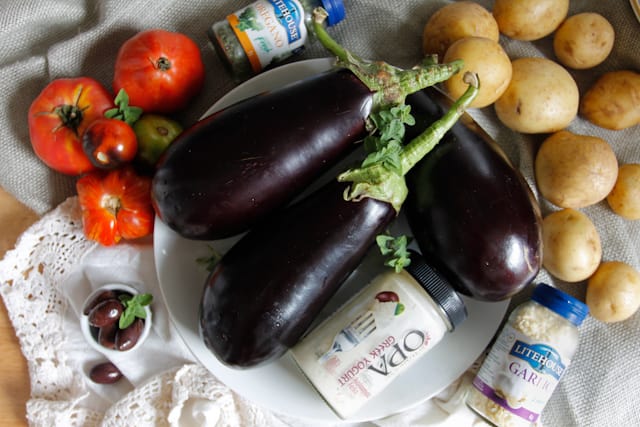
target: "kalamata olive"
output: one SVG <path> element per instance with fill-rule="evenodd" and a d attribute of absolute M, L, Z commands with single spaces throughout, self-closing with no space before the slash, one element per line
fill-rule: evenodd
<path fill-rule="evenodd" d="M 99 303 L 90 311 L 88 320 L 90 325 L 101 328 L 101 327 L 112 324 L 118 320 L 122 313 L 124 308 L 121 302 L 117 299 L 109 299 Z"/>
<path fill-rule="evenodd" d="M 110 299 L 116 299 L 118 294 L 113 290 L 105 290 L 98 293 L 89 301 L 87 303 L 83 309 L 83 314 L 88 315 L 95 306 L 104 301 Z"/>
<path fill-rule="evenodd" d="M 94 382 L 100 384 L 112 384 L 116 382 L 121 379 L 123 375 L 119 369 L 111 362 L 104 362 L 94 366 L 91 370 L 89 374 L 90 379 Z"/>
<path fill-rule="evenodd" d="M 100 345 L 108 349 L 116 350 L 116 334 L 119 329 L 118 326 L 118 322 L 113 323 L 99 328 L 98 335 L 97 339 Z"/>
<path fill-rule="evenodd" d="M 144 319 L 137 318 L 131 325 L 124 329 L 119 329 L 116 334 L 116 348 L 120 351 L 125 351 L 129 350 L 135 346 L 139 339 L 142 334 L 144 327 Z"/>
<path fill-rule="evenodd" d="M 382 291 L 384 292 L 380 292 L 374 297 L 380 302 L 396 302 L 400 301 L 398 296 L 395 292 L 389 291 Z"/>

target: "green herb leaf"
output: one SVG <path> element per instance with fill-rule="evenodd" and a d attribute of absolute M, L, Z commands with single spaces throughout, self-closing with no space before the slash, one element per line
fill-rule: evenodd
<path fill-rule="evenodd" d="M 395 309 L 394 314 L 396 316 L 400 315 L 401 314 L 405 311 L 405 307 L 403 303 L 398 302 Z"/>
<path fill-rule="evenodd" d="M 119 319 L 119 328 L 121 329 L 125 329 L 131 325 L 134 321 L 135 319 L 135 315 L 130 311 L 125 310 Z"/>
<path fill-rule="evenodd" d="M 129 326 L 138 318 L 146 319 L 147 315 L 146 311 L 144 307 L 151 304 L 153 298 L 151 294 L 146 293 L 144 294 L 139 294 L 132 296 L 127 294 L 123 294 L 119 296 L 120 301 L 122 302 L 125 308 L 119 320 L 119 329 L 125 329 Z"/>
<path fill-rule="evenodd" d="M 139 119 L 143 112 L 142 108 L 129 105 L 129 97 L 124 89 L 120 89 L 114 100 L 116 107 L 108 110 L 104 114 L 105 117 L 123 121 L 131 126 Z"/>
<path fill-rule="evenodd" d="M 210 255 L 208 256 L 200 257 L 196 259 L 196 263 L 203 265 L 207 271 L 212 272 L 215 267 L 220 260 L 221 260 L 222 256 L 216 249 L 211 246 L 207 246 L 210 251 Z"/>
<path fill-rule="evenodd" d="M 394 237 L 390 235 L 379 235 L 375 238 L 382 255 L 387 256 L 385 263 L 385 266 L 392 267 L 396 272 L 400 272 L 405 267 L 409 265 L 411 261 L 407 247 L 410 242 L 410 238 L 405 235 Z"/>

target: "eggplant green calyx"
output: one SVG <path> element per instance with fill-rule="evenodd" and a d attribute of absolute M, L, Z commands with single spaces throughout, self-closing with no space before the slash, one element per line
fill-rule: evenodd
<path fill-rule="evenodd" d="M 337 57 L 337 65 L 348 69 L 362 81 L 374 94 L 374 103 L 373 110 L 384 108 L 391 105 L 402 105 L 407 95 L 448 79 L 463 68 L 463 60 L 458 60 L 443 64 L 438 64 L 436 59 L 432 58 L 411 69 L 404 69 L 394 66 L 382 61 L 372 61 L 361 58 L 343 47 L 338 43 L 327 33 L 324 23 L 327 17 L 327 13 L 321 6 L 313 10 L 313 27 L 317 38 L 327 50 Z"/>
<path fill-rule="evenodd" d="M 368 197 L 390 203 L 399 214 L 408 192 L 404 176 L 427 154 L 433 149 L 446 133 L 454 125 L 477 95 L 480 83 L 476 74 L 466 72 L 463 79 L 469 86 L 463 95 L 457 99 L 445 114 L 437 121 L 431 124 L 426 130 L 404 146 L 396 147 L 402 142 L 393 138 L 385 143 L 380 136 L 384 134 L 386 130 L 376 130 L 380 140 L 380 150 L 368 155 L 360 167 L 347 170 L 338 176 L 338 181 L 352 183 L 345 190 L 344 195 L 345 199 L 355 201 Z M 405 123 L 412 121 L 406 118 L 407 106 L 397 107 L 389 109 L 390 115 Z M 391 156 L 385 154 L 384 151 L 392 151 Z"/>

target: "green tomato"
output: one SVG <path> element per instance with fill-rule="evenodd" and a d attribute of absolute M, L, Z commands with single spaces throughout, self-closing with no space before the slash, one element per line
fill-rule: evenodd
<path fill-rule="evenodd" d="M 154 166 L 160 157 L 171 143 L 183 130 L 183 128 L 180 123 L 167 117 L 155 114 L 144 114 L 141 118 L 134 123 L 133 128 L 138 141 L 138 152 L 137 154 L 138 160 L 147 165 Z"/>

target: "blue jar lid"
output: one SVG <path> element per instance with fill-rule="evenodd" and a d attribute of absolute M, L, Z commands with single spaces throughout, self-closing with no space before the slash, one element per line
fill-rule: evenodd
<path fill-rule="evenodd" d="M 346 15 L 344 4 L 342 0 L 321 0 L 322 6 L 326 10 L 328 14 L 327 21 L 327 25 L 330 26 L 336 25 L 344 19 Z"/>
<path fill-rule="evenodd" d="M 548 285 L 544 283 L 540 283 L 534 290 L 531 299 L 548 308 L 560 315 L 564 317 L 575 325 L 579 327 L 589 313 L 589 309 L 586 304 L 554 287 Z"/>

